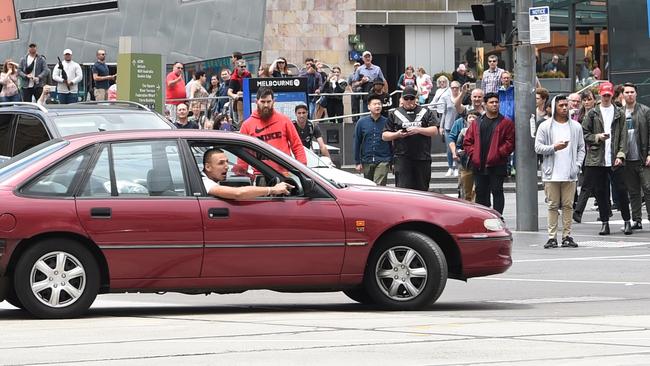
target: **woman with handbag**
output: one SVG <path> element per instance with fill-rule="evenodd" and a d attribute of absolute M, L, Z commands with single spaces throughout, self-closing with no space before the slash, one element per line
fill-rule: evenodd
<path fill-rule="evenodd" d="M 18 102 L 22 100 L 19 92 L 18 81 L 18 64 L 14 62 L 10 59 L 4 61 L 2 73 L 1 71 L 0 76 L 0 84 L 2 88 L 0 92 L 0 102 Z"/>

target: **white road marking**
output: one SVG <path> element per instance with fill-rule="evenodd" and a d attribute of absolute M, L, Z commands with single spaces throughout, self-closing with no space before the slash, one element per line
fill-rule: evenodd
<path fill-rule="evenodd" d="M 650 282 L 614 281 L 597 281 L 575 280 L 567 280 L 545 279 L 537 279 L 515 278 L 499 278 L 497 277 L 493 278 L 485 277 L 483 278 L 471 278 L 475 280 L 507 281 L 522 282 L 536 282 L 559 283 L 568 283 L 591 284 L 602 284 L 623 285 L 627 286 L 642 285 L 650 285 Z"/>
<path fill-rule="evenodd" d="M 485 301 L 491 303 L 500 303 L 523 304 L 534 304 L 557 303 L 565 303 L 586 302 L 607 301 L 611 301 L 622 300 L 625 298 L 609 297 L 601 297 L 586 296 L 582 297 L 577 297 L 555 298 L 541 298 L 521 299 L 505 300 Z"/>
<path fill-rule="evenodd" d="M 532 262 L 544 262 L 567 261 L 579 261 L 602 260 L 615 260 L 619 259 L 623 260 L 635 258 L 650 258 L 650 254 L 642 254 L 638 255 L 611 256 L 587 257 L 580 257 L 558 258 L 530 259 L 514 260 L 515 264 L 519 263 Z"/>

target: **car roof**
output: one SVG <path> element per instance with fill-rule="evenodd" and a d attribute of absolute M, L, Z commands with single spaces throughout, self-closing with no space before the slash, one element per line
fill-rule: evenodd
<path fill-rule="evenodd" d="M 17 112 L 15 111 L 40 113 L 50 115 L 81 114 L 100 110 L 103 112 L 119 112 L 142 113 L 155 113 L 155 112 L 140 104 L 128 101 L 113 101 L 111 102 L 90 102 L 83 102 L 64 105 L 60 104 L 53 104 L 39 105 L 35 103 L 22 103 L 10 104 L 0 105 L 0 112 Z"/>
<path fill-rule="evenodd" d="M 167 130 L 153 129 L 147 130 L 129 130 L 115 131 L 93 132 L 67 136 L 62 139 L 75 143 L 83 144 L 123 140 L 148 140 L 178 138 L 203 139 L 212 139 L 216 138 L 223 139 L 260 144 L 260 139 L 243 134 L 226 131 L 210 130 L 176 129 Z"/>

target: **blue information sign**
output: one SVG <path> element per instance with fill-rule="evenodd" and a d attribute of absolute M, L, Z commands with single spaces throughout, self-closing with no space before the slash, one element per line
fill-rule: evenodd
<path fill-rule="evenodd" d="M 259 88 L 265 86 L 270 87 L 274 92 L 275 101 L 274 106 L 275 110 L 283 114 L 287 115 L 290 119 L 295 120 L 295 107 L 301 104 L 308 105 L 307 78 L 286 77 L 284 78 L 253 78 L 245 79 L 243 91 L 244 119 L 248 118 L 256 107 L 256 93 Z"/>

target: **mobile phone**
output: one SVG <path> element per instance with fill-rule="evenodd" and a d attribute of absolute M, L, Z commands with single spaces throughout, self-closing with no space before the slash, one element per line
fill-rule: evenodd
<path fill-rule="evenodd" d="M 469 89 L 474 89 L 478 86 L 477 85 L 476 83 L 469 83 Z"/>

